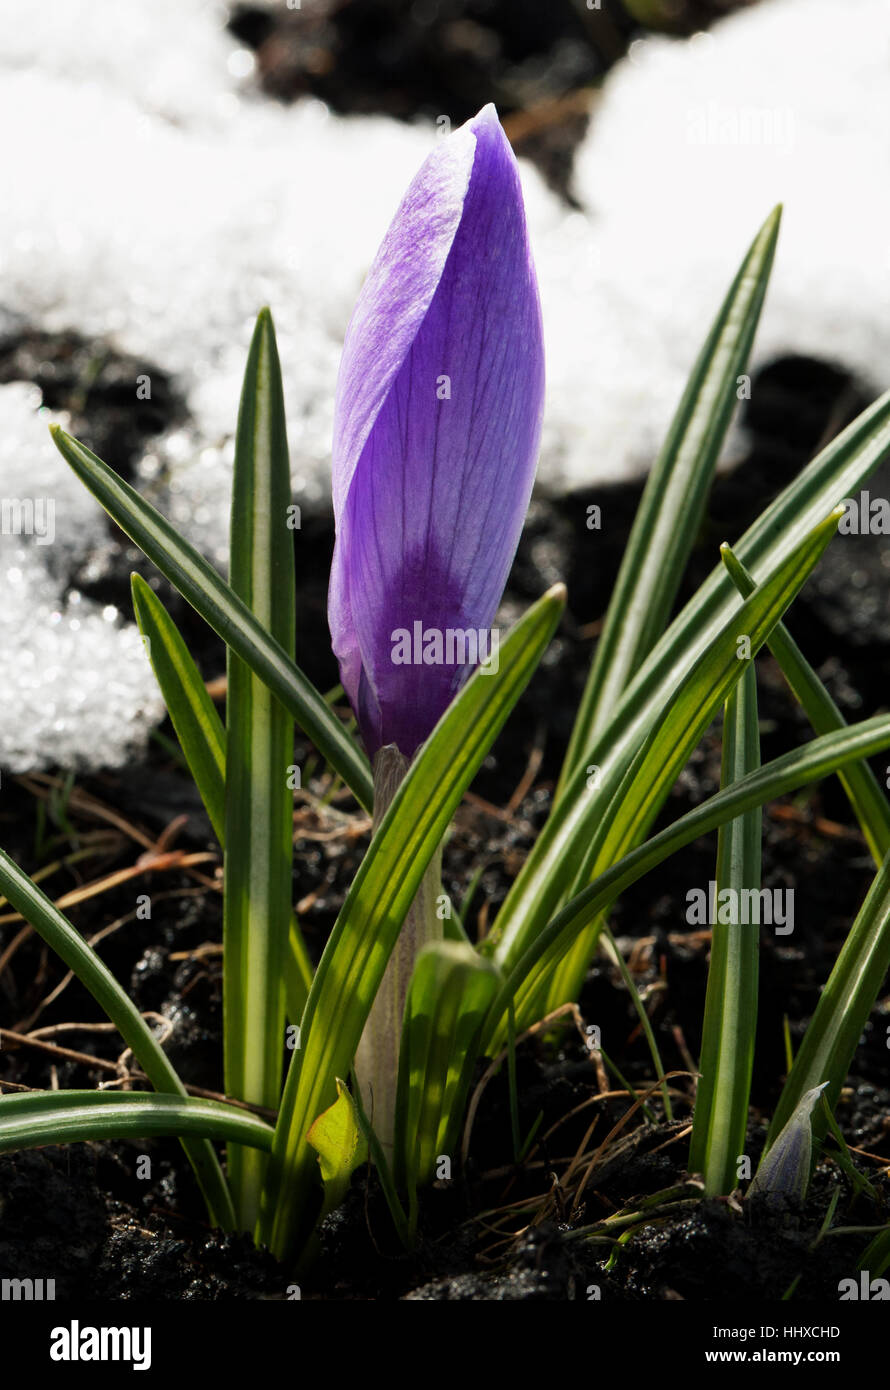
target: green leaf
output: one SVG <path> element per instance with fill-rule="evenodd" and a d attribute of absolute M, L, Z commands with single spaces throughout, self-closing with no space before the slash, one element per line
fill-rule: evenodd
<path fill-rule="evenodd" d="M 573 837 L 575 880 L 579 886 L 610 865 L 644 836 L 685 764 L 749 660 L 753 659 L 777 620 L 793 600 L 836 531 L 842 511 L 839 507 L 794 550 L 729 618 L 695 666 L 675 687 L 664 711 L 630 764 L 616 755 L 603 767 L 602 784 L 611 794 L 604 808 L 600 796 L 588 796 L 588 810 L 572 799 L 584 836 L 579 840 L 577 825 Z M 517 1011 L 517 1026 L 524 1027 L 566 1001 L 576 999 L 598 936 L 598 923 L 592 923 L 590 930 L 579 938 L 557 970 L 544 997 L 534 1005 L 534 1018 Z M 506 934 L 495 955 L 500 964 L 513 957 L 513 936 Z M 529 920 L 519 923 L 518 938 L 528 940 L 534 926 Z M 541 905 L 534 915 L 540 921 Z M 577 856 L 582 845 L 580 865 Z"/>
<path fill-rule="evenodd" d="M 225 729 L 198 670 L 179 632 L 160 599 L 137 572 L 130 576 L 136 622 L 147 644 L 149 658 L 177 736 L 217 838 L 223 843 L 225 768 Z"/>
<path fill-rule="evenodd" d="M 293 1054 L 277 1126 L 273 1161 L 276 1171 L 268 1189 L 261 1233 L 275 1253 L 284 1258 L 296 1243 L 315 1181 L 315 1166 L 305 1136 L 316 1116 L 334 1100 L 335 1077 L 346 1075 L 397 936 L 427 868 L 464 793 L 536 667 L 555 630 L 564 607 L 565 589 L 558 584 L 528 611 L 502 642 L 497 673 L 477 669 L 416 755 L 372 841 L 331 934 L 314 979 L 301 1025 L 301 1049 Z"/>
<path fill-rule="evenodd" d="M 637 1016 L 651 1056 L 656 1078 L 662 1078 L 660 1086 L 666 1121 L 671 1122 L 674 1118 L 668 1083 L 665 1079 L 665 1068 L 663 1064 L 652 1024 L 645 1002 L 608 926 L 603 925 L 602 933 L 606 955 L 618 970 Z M 508 1021 L 508 1034 L 512 1027 L 512 1021 Z M 643 1107 L 646 1114 L 650 1114 L 647 1108 Z"/>
<path fill-rule="evenodd" d="M 137 573 L 131 579 L 137 621 L 143 634 L 149 641 L 149 655 L 188 765 L 221 846 L 225 846 L 225 729 L 194 663 L 175 625 L 160 600 Z M 313 974 L 312 964 L 297 920 L 291 911 L 283 971 L 284 991 L 288 1017 L 295 1021 L 301 1016 Z"/>
<path fill-rule="evenodd" d="M 732 548 L 761 584 L 763 571 L 773 572 L 821 521 L 864 482 L 890 453 L 890 390 L 840 433 L 760 515 Z M 710 645 L 736 604 L 735 588 L 722 565 L 718 564 L 656 645 L 619 700 L 607 727 L 586 754 L 587 761 L 596 761 L 596 751 L 638 742 L 640 731 L 646 731 L 663 698 L 665 685 L 672 687 Z"/>
<path fill-rule="evenodd" d="M 274 1133 L 271 1126 L 246 1110 L 219 1102 L 186 1096 L 129 1092 L 63 1090 L 0 1096 L 0 1152 L 88 1140 L 113 1139 L 137 1139 L 169 1135 L 190 1139 L 229 1139 L 269 1151 Z"/>
<path fill-rule="evenodd" d="M 767 1137 L 770 1144 L 789 1120 L 806 1093 L 824 1081 L 828 1082 L 826 1094 L 830 1107 L 834 1108 L 869 1016 L 890 968 L 890 857 L 889 853 L 873 881 L 871 887 L 839 954 L 804 1036 L 781 1094 Z M 817 1114 L 813 1123 L 816 1134 L 820 1137 L 825 1133 L 824 1120 Z"/>
<path fill-rule="evenodd" d="M 240 657 L 228 650 L 223 938 L 225 1083 L 227 1095 L 275 1110 L 281 1096 L 285 1006 L 282 984 L 291 915 L 293 852 L 293 795 L 288 776 L 294 752 L 294 719 Z M 230 532 L 230 586 L 288 657 L 294 659 L 295 573 L 292 533 L 288 526 L 291 485 L 282 382 L 273 322 L 268 308 L 260 312 L 248 354 L 236 432 Z M 229 1178 L 242 1228 L 251 1232 L 256 1224 L 267 1159 L 255 1150 L 229 1145 Z"/>
<path fill-rule="evenodd" d="M 857 1264 L 858 1269 L 867 1271 L 874 1279 L 884 1274 L 890 1264 L 890 1225 L 888 1225 L 870 1242 Z"/>
<path fill-rule="evenodd" d="M 528 946 L 520 958 L 511 967 L 489 1013 L 482 1050 L 490 1055 L 503 1035 L 510 1001 L 522 1002 L 535 997 L 577 935 L 598 919 L 624 890 L 679 849 L 736 816 L 801 787 L 820 780 L 843 766 L 890 748 L 890 715 L 882 715 L 815 739 L 752 772 L 700 804 L 615 862 L 561 909 Z"/>
<path fill-rule="evenodd" d="M 367 759 L 302 671 L 291 660 L 205 558 L 179 534 L 160 513 L 101 460 L 57 426 L 50 427 L 53 439 L 68 464 L 120 527 L 227 644 L 270 689 L 368 811 L 372 807 L 372 783 Z"/>
<path fill-rule="evenodd" d="M 758 992 L 762 814 L 759 807 L 722 825 L 719 830 L 714 902 L 719 907 L 723 890 L 731 891 L 731 922 L 720 921 L 721 911 L 715 912 L 704 1016 L 700 1069 L 689 1158 L 689 1171 L 703 1174 L 708 1195 L 727 1195 L 737 1186 L 737 1160 L 745 1151 L 749 1097 L 755 1047 Z M 760 761 L 755 667 L 749 665 L 727 700 L 724 724 L 721 786 L 728 786 L 756 768 Z M 747 900 L 758 904 L 752 920 L 738 907 Z"/>
<path fill-rule="evenodd" d="M 116 1027 L 156 1090 L 182 1096 L 187 1094 L 178 1075 L 137 1008 L 102 961 L 66 918 L 6 853 L 0 850 L 0 890 L 12 905 L 61 959 L 90 993 Z M 233 1228 L 235 1216 L 231 1196 L 212 1144 L 206 1139 L 187 1139 L 182 1141 L 208 1206 L 212 1221 L 226 1229 Z"/>
<path fill-rule="evenodd" d="M 821 1112 L 825 1122 L 827 1133 L 830 1133 L 836 1145 L 836 1151 L 832 1151 L 832 1157 L 850 1183 L 853 1192 L 854 1200 L 862 1195 L 868 1196 L 869 1200 L 877 1204 L 879 1200 L 876 1189 L 866 1176 L 857 1169 L 846 1141 L 828 1102 L 824 1086 L 820 1090 Z M 831 1222 L 824 1219 L 824 1231 L 828 1232 Z"/>
<path fill-rule="evenodd" d="M 359 1124 L 355 1103 L 349 1091 L 340 1079 L 336 1078 L 337 1100 L 319 1115 L 307 1132 L 307 1142 L 316 1150 L 325 1193 L 320 1219 L 341 1204 L 348 1189 L 352 1172 L 367 1160 L 368 1148 Z"/>
<path fill-rule="evenodd" d="M 822 735 L 847 726 L 846 721 L 819 677 L 803 656 L 784 624 L 778 623 L 768 639 L 768 645 L 792 691 L 804 710 L 815 732 Z M 838 774 L 877 865 L 881 863 L 890 848 L 890 805 L 876 778 L 867 764 L 861 763 L 840 770 Z M 723 546 L 722 558 L 730 576 L 743 597 L 749 596 L 756 586 L 751 576 L 728 546 Z"/>
<path fill-rule="evenodd" d="M 737 608 L 737 593 L 723 566 L 719 564 L 663 635 L 618 702 L 607 726 L 587 749 L 501 907 L 495 927 L 502 941 L 501 959 L 512 965 L 570 891 L 578 861 L 597 826 L 604 820 L 613 785 L 596 787 L 595 780 L 607 764 L 615 768 L 626 766 L 660 718 L 678 684 L 686 677 Z M 803 472 L 768 506 L 734 549 L 760 583 L 764 565 L 776 566 L 786 558 L 816 524 L 845 497 L 855 492 L 887 455 L 890 445 L 890 394 L 886 393 L 831 442 Z"/>
<path fill-rule="evenodd" d="M 416 1220 L 416 1188 L 434 1179 L 439 1158 L 445 1156 L 457 1167 L 456 1146 L 466 1098 L 478 1055 L 482 1026 L 499 984 L 499 971 L 467 944 L 449 940 L 427 945 L 418 956 L 407 997 L 400 1053 L 395 1148 L 397 1181 L 408 1193 L 412 1229 Z"/>
<path fill-rule="evenodd" d="M 286 1015 L 291 1022 L 296 1023 L 302 1015 L 314 972 L 314 968 L 295 912 L 291 909 L 282 980 Z"/>
<path fill-rule="evenodd" d="M 699 528 L 704 505 L 725 435 L 737 402 L 738 376 L 744 373 L 771 273 L 782 210 L 778 206 L 768 217 L 751 246 L 720 309 L 695 364 L 662 449 L 651 469 L 622 561 L 575 724 L 557 791 L 557 798 L 604 726 L 632 673 L 637 670 L 664 629 Z"/>

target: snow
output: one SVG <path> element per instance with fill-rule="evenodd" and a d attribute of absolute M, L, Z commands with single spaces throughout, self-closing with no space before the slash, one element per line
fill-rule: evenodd
<path fill-rule="evenodd" d="M 575 331 L 550 333 L 553 432 L 569 431 L 562 466 L 569 482 L 596 471 L 616 478 L 645 465 L 657 447 L 704 334 L 756 229 L 777 201 L 785 207 L 777 257 L 755 349 L 755 365 L 789 352 L 834 361 L 859 374 L 877 395 L 890 381 L 890 10 L 884 0 L 849 0 L 841 9 L 831 0 L 774 0 L 737 13 L 686 44 L 657 37 L 640 41 L 611 75 L 575 164 L 575 190 L 588 215 L 595 252 L 575 263 L 563 255 L 563 290 L 573 286 L 577 303 Z M 554 296 L 552 262 L 560 263 L 558 238 L 545 249 L 544 295 Z M 584 398 L 573 434 L 572 402 Z M 571 313 L 565 294 L 557 296 L 567 317 Z"/>
<path fill-rule="evenodd" d="M 69 768 L 123 765 L 163 716 L 163 706 L 137 629 L 123 623 L 113 606 L 100 607 L 67 586 L 68 577 L 84 564 L 99 567 L 106 534 L 101 514 L 50 442 L 46 426 L 58 418 L 40 406 L 40 391 L 25 382 L 0 386 L 0 459 L 2 534 L 0 541 L 0 648 L 4 655 L 0 667 L 0 769 L 17 773 L 53 764 Z"/>

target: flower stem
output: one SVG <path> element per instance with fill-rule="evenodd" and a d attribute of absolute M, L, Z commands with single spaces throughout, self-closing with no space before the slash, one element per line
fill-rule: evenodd
<path fill-rule="evenodd" d="M 444 923 L 437 915 L 437 899 L 441 892 L 441 850 L 437 850 L 430 864 L 403 924 L 377 993 L 356 1053 L 355 1068 L 362 1094 L 362 1101 L 387 1160 L 393 1159 L 394 1126 L 402 1023 L 407 993 L 417 955 L 424 946 L 444 938 Z M 380 749 L 373 763 L 374 785 L 373 821 L 376 831 L 408 769 L 409 762 L 393 743 Z"/>

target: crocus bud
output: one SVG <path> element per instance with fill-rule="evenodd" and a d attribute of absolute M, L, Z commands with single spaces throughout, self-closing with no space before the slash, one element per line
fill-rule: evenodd
<path fill-rule="evenodd" d="M 490 627 L 500 600 L 528 505 L 540 434 L 544 376 L 540 309 L 516 162 L 491 104 L 434 148 L 409 187 L 363 286 L 346 337 L 337 386 L 333 451 L 333 497 L 337 534 L 329 592 L 329 622 L 342 680 L 370 756 L 391 743 L 409 758 L 429 733 L 476 662 L 493 657 Z"/>
<path fill-rule="evenodd" d="M 829 1083 L 825 1082 L 805 1092 L 790 1118 L 762 1158 L 755 1177 L 747 1191 L 748 1200 L 759 1199 L 770 1205 L 789 1197 L 802 1201 L 806 1196 L 812 1164 L 812 1113 Z"/>

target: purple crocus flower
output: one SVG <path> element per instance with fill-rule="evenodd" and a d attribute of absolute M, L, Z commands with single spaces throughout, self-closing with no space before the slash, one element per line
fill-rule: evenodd
<path fill-rule="evenodd" d="M 432 151 L 409 187 L 365 281 L 347 333 L 337 386 L 333 454 L 333 496 L 337 535 L 329 592 L 329 623 L 344 685 L 370 756 L 389 743 L 409 757 L 425 739 L 472 668 L 472 650 L 450 634 L 487 633 L 501 597 L 527 509 L 539 441 L 544 377 L 540 308 L 516 162 L 491 104 Z"/>

